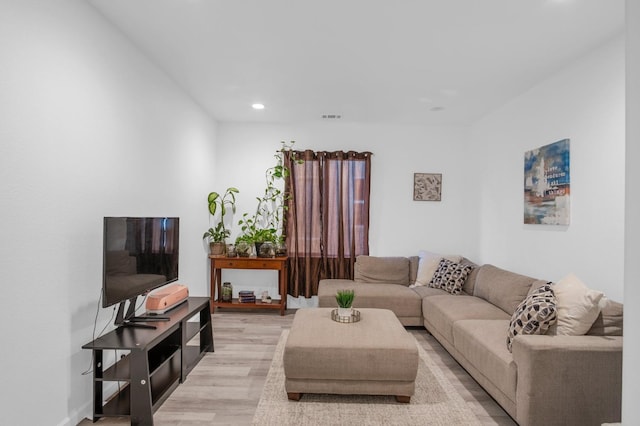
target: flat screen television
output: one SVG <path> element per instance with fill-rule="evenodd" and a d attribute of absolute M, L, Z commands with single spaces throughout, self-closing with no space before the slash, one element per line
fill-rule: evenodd
<path fill-rule="evenodd" d="M 150 317 L 135 317 L 135 305 L 137 297 L 178 279 L 179 243 L 179 217 L 104 217 L 102 306 L 105 308 L 120 303 L 115 325 L 120 326 L 151 319 Z M 129 306 L 125 315 L 125 306 L 128 301 Z M 165 319 L 159 317 L 154 320 Z"/>

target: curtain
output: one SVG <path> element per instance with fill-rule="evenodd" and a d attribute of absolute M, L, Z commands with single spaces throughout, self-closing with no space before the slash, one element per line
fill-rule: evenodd
<path fill-rule="evenodd" d="M 285 151 L 285 161 L 291 172 L 285 183 L 287 206 L 285 217 L 286 239 L 289 257 L 288 293 L 295 297 L 301 296 L 310 297 L 317 294 L 319 280 L 329 278 L 353 279 L 353 267 L 357 256 L 368 254 L 371 152 L 317 152 L 307 151 Z"/>

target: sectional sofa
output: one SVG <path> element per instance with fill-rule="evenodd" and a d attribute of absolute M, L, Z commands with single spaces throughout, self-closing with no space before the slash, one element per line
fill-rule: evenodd
<path fill-rule="evenodd" d="M 501 269 L 492 265 L 476 265 L 464 258 L 459 263 L 473 268 L 464 281 L 460 295 L 425 285 L 415 286 L 419 265 L 418 257 L 383 257 L 359 256 L 355 265 L 354 280 L 323 280 L 319 283 L 319 307 L 336 307 L 335 294 L 338 289 L 353 288 L 356 294 L 354 307 L 391 309 L 405 326 L 424 326 L 442 345 L 507 412 L 519 425 L 599 425 L 606 422 L 619 422 L 621 415 L 622 363 L 622 304 L 612 301 L 601 301 L 598 317 L 585 335 L 517 335 L 512 341 L 511 352 L 507 346 L 507 337 L 513 313 L 527 296 L 548 282 Z"/>

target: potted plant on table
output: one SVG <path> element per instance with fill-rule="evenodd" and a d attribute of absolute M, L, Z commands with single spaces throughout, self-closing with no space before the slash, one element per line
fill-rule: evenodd
<path fill-rule="evenodd" d="M 252 248 L 254 244 L 250 237 L 246 235 L 241 235 L 236 238 L 235 243 L 236 252 L 239 257 L 249 257 L 252 252 Z"/>
<path fill-rule="evenodd" d="M 226 240 L 230 235 L 230 230 L 226 229 L 224 221 L 225 216 L 230 208 L 233 214 L 236 211 L 235 196 L 239 192 L 237 188 L 229 187 L 222 196 L 217 192 L 210 192 L 207 199 L 208 203 L 208 210 L 211 216 L 209 217 L 216 217 L 217 212 L 220 212 L 219 221 L 214 227 L 208 229 L 203 235 L 203 239 L 209 239 L 210 251 L 210 255 L 224 255 L 226 251 Z"/>
<path fill-rule="evenodd" d="M 283 219 L 289 197 L 280 187 L 277 181 L 285 179 L 290 176 L 290 170 L 285 164 L 285 152 L 290 151 L 295 141 L 287 143 L 283 141 L 281 147 L 274 156 L 276 160 L 276 165 L 268 168 L 265 172 L 266 187 L 262 196 L 257 198 L 258 204 L 254 214 L 250 216 L 246 212 L 238 223 L 240 225 L 242 234 L 240 238 L 245 241 L 252 243 L 256 246 L 256 256 L 261 257 L 275 257 L 276 249 L 280 248 L 279 255 L 286 255 L 285 238 L 283 234 Z M 297 163 L 303 160 L 296 160 Z"/>
<path fill-rule="evenodd" d="M 262 221 L 258 211 L 255 215 L 250 217 L 246 212 L 238 223 L 240 225 L 242 234 L 236 241 L 237 246 L 241 242 L 246 242 L 255 245 L 256 253 L 257 257 L 274 257 L 270 250 L 262 250 L 263 244 L 267 243 L 274 244 L 277 240 L 276 229 L 267 225 L 261 225 Z"/>
<path fill-rule="evenodd" d="M 352 289 L 345 290 L 338 290 L 335 297 L 338 304 L 338 316 L 344 318 L 348 318 L 352 316 L 352 306 L 355 296 L 355 291 Z"/>
<path fill-rule="evenodd" d="M 211 228 L 204 233 L 203 239 L 209 238 L 210 254 L 213 255 L 221 255 L 225 254 L 226 250 L 226 244 L 225 240 L 230 236 L 230 230 L 224 228 L 223 222 L 222 221 L 217 224 L 215 228 Z"/>

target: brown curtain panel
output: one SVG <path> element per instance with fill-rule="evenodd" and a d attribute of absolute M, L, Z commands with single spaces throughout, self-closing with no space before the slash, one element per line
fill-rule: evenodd
<path fill-rule="evenodd" d="M 285 189 L 288 199 L 285 219 L 286 239 L 289 257 L 288 293 L 295 297 L 301 296 L 310 297 L 317 294 L 319 281 L 326 278 L 352 278 L 355 260 L 358 255 L 369 254 L 369 219 L 371 152 L 316 152 L 308 150 L 285 152 L 285 160 L 291 172 L 285 184 Z"/>

